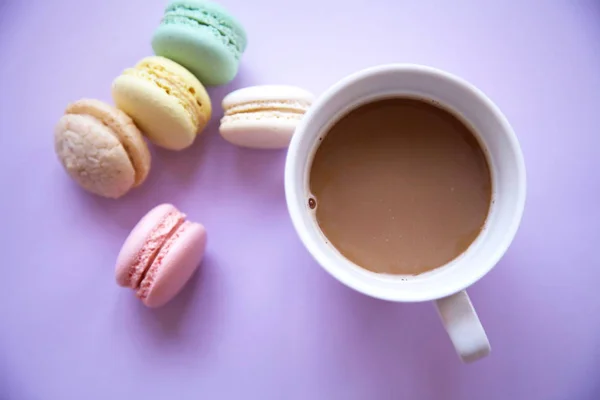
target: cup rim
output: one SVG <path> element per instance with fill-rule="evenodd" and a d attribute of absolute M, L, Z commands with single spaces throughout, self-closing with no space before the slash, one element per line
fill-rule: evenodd
<path fill-rule="evenodd" d="M 525 206 L 526 194 L 526 174 L 524 158 L 516 135 L 507 119 L 498 107 L 479 89 L 464 79 L 439 69 L 419 64 L 385 64 L 364 69 L 346 76 L 330 87 L 315 101 L 299 124 L 289 146 L 285 167 L 285 178 L 284 182 L 287 207 L 294 227 L 304 246 L 319 265 L 340 282 L 353 289 L 370 296 L 386 300 L 404 302 L 415 302 L 433 300 L 451 295 L 467 288 L 489 273 L 507 251 L 519 228 Z M 470 92 L 491 111 L 500 124 L 512 150 L 516 156 L 516 164 L 518 181 L 516 182 L 517 204 L 511 223 L 494 252 L 489 255 L 486 266 L 475 271 L 468 278 L 457 284 L 450 284 L 435 292 L 425 291 L 417 295 L 409 295 L 401 290 L 391 291 L 382 291 L 365 282 L 343 273 L 344 266 L 334 265 L 327 259 L 327 255 L 316 246 L 315 241 L 319 240 L 304 228 L 303 213 L 309 213 L 308 209 L 301 207 L 302 202 L 298 198 L 304 199 L 304 195 L 297 190 L 300 185 L 294 181 L 297 168 L 310 168 L 305 165 L 297 165 L 298 151 L 304 132 L 318 110 L 325 106 L 342 90 L 356 82 L 381 74 L 394 74 L 398 73 L 424 73 L 451 81 Z M 330 248 L 331 253 L 336 251 Z"/>

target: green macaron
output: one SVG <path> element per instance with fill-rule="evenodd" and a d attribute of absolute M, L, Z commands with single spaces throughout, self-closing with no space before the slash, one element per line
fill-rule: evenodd
<path fill-rule="evenodd" d="M 240 23 L 226 10 L 218 4 L 204 0 L 176 0 L 170 2 L 166 8 L 163 18 L 152 39 L 152 46 L 156 54 L 170 59 L 182 65 L 194 74 L 204 85 L 220 85 L 230 82 L 237 74 L 240 58 L 246 47 L 247 41 L 246 34 Z"/>

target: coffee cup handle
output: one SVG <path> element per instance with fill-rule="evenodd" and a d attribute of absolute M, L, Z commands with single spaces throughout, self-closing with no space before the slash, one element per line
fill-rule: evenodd
<path fill-rule="evenodd" d="M 462 291 L 453 295 L 436 300 L 436 305 L 443 324 L 456 350 L 463 362 L 470 362 L 475 361 L 488 355 L 491 349 L 487 336 L 474 308 L 466 291 Z"/>

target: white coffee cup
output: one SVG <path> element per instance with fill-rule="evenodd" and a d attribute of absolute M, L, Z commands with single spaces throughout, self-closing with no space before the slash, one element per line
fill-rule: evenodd
<path fill-rule="evenodd" d="M 444 326 L 462 361 L 472 361 L 487 355 L 490 350 L 489 341 L 465 290 L 491 270 L 504 254 L 516 234 L 524 208 L 526 193 L 526 179 L 524 159 L 517 139 L 510 125 L 496 105 L 474 86 L 461 79 L 442 71 L 425 66 L 394 64 L 366 69 L 343 79 L 325 92 L 311 107 L 297 129 L 290 145 L 285 167 L 285 186 L 287 205 L 294 226 L 302 242 L 319 264 L 334 277 L 349 287 L 372 297 L 399 302 L 435 301 Z M 432 271 L 416 276 L 396 276 L 374 273 L 360 267 L 348 260 L 326 241 L 309 206 L 309 169 L 321 138 L 335 122 L 351 110 L 362 104 L 389 97 L 414 97 L 436 102 L 466 121 L 477 134 L 487 156 L 491 171 L 493 192 L 491 208 L 482 232 L 468 249 L 458 258 Z"/>

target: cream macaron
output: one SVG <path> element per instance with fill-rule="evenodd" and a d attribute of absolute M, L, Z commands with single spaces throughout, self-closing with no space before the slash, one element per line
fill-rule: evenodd
<path fill-rule="evenodd" d="M 263 85 L 239 89 L 227 95 L 222 102 L 224 113 L 220 125 L 220 133 L 228 142 L 244 147 L 262 149 L 280 149 L 288 146 L 299 122 L 314 100 L 314 96 L 309 92 L 299 87 L 283 85 Z"/>

